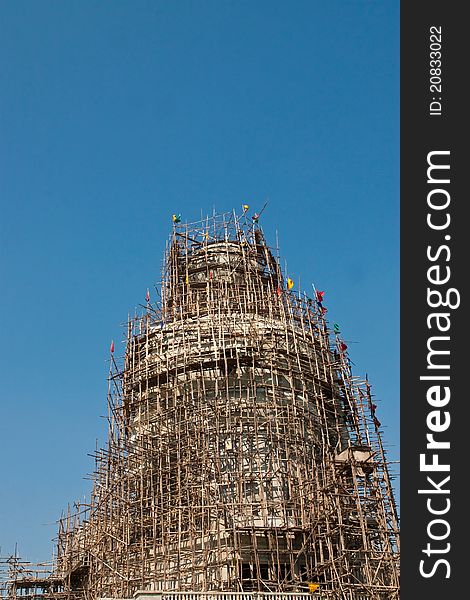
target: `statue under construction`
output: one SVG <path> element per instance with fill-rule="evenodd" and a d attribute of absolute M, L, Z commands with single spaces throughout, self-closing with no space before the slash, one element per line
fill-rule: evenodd
<path fill-rule="evenodd" d="M 141 315 L 129 321 L 124 361 L 115 358 L 112 346 L 109 397 L 109 434 L 106 448 L 97 452 L 91 501 L 64 516 L 59 523 L 57 555 L 50 575 L 37 575 L 12 558 L 5 595 L 89 600 L 147 595 L 182 600 L 200 597 L 235 598 L 313 598 L 333 600 L 391 600 L 399 598 L 398 531 L 396 509 L 378 421 L 368 382 L 352 376 L 346 345 L 336 324 L 329 330 L 322 291 L 302 295 L 281 271 L 279 257 L 267 244 L 256 215 L 250 218 L 246 205 L 241 214 L 215 215 L 198 223 L 184 224 L 176 214 L 165 256 L 159 303 L 151 303 L 149 294 Z"/>

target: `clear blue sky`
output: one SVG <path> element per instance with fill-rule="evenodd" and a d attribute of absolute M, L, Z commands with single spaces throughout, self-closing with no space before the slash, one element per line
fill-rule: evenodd
<path fill-rule="evenodd" d="M 0 547 L 3 555 L 12 552 L 17 541 L 22 557 L 32 561 L 50 559 L 57 518 L 68 503 L 87 494 L 95 439 L 104 440 L 109 344 L 115 338 L 117 356 L 123 351 L 121 325 L 159 279 L 163 250 L 171 228 L 171 214 L 178 211 L 189 222 L 215 210 L 221 212 L 246 203 L 258 210 L 270 198 L 260 223 L 273 246 L 277 229 L 282 257 L 287 260 L 289 275 L 305 289 L 324 289 L 329 320 L 340 323 L 357 376 L 369 375 L 392 460 L 399 455 L 399 1 L 384 1 L 130 1 L 21 1 L 0 2 L 0 186 L 1 208 L 1 424 Z"/>

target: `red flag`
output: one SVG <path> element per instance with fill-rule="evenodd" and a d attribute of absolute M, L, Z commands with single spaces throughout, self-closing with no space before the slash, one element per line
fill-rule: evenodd
<path fill-rule="evenodd" d="M 324 291 L 316 291 L 316 297 L 318 302 L 322 302 L 323 300 L 324 295 Z"/>
<path fill-rule="evenodd" d="M 150 300 L 150 293 L 148 288 L 147 290 L 146 297 L 146 301 L 149 302 Z"/>
<path fill-rule="evenodd" d="M 322 306 L 321 308 L 321 312 L 323 316 L 325 314 L 329 311 L 328 310 L 327 308 Z"/>
<path fill-rule="evenodd" d="M 212 281 L 213 278 L 213 271 L 210 271 L 210 272 L 209 276 Z"/>
<path fill-rule="evenodd" d="M 110 353 L 112 353 L 113 355 L 114 351 L 114 341 L 112 341 L 110 347 Z"/>
<path fill-rule="evenodd" d="M 340 350 L 343 352 L 349 347 L 343 342 L 340 345 Z"/>
<path fill-rule="evenodd" d="M 278 285 L 277 291 L 277 295 L 280 296 L 281 294 L 281 289 Z"/>

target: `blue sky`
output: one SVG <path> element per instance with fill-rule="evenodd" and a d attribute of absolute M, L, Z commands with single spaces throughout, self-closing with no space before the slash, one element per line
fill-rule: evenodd
<path fill-rule="evenodd" d="M 87 495 L 90 485 L 84 478 L 94 467 L 89 454 L 104 438 L 109 344 L 116 339 L 116 355 L 122 353 L 123 323 L 145 299 L 146 290 L 159 280 L 164 246 L 171 229 L 171 213 L 181 213 L 183 221 L 249 204 L 255 211 L 269 201 L 260 223 L 273 246 L 277 232 L 289 275 L 307 291 L 314 285 L 324 291 L 329 320 L 340 323 L 357 376 L 369 375 L 391 460 L 399 458 L 399 1 L 339 1 L 101 1 L 29 1 L 0 3 L 0 52 L 1 344 L 1 426 L 0 547 L 3 555 L 13 552 L 17 541 L 21 557 L 33 561 L 50 559 L 57 518 L 68 503 Z"/>

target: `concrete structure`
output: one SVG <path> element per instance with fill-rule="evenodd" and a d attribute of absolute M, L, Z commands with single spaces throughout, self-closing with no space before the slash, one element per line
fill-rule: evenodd
<path fill-rule="evenodd" d="M 53 577 L 62 581 L 59 593 L 68 598 L 128 598 L 137 593 L 140 600 L 150 600 L 142 590 L 152 591 L 154 600 L 195 600 L 203 596 L 212 600 L 265 598 L 299 600 L 316 587 L 315 596 L 327 599 L 386 600 L 398 598 L 398 527 L 392 487 L 369 383 L 352 376 L 346 345 L 338 331 L 330 331 L 321 292 L 313 298 L 292 289 L 257 223 L 244 213 L 217 216 L 189 225 L 175 223 L 165 257 L 161 288 L 161 303 L 148 303 L 141 316 L 129 321 L 123 365 L 112 359 L 109 394 L 109 437 L 107 447 L 97 452 L 94 489 L 89 503 L 61 520 Z"/>

